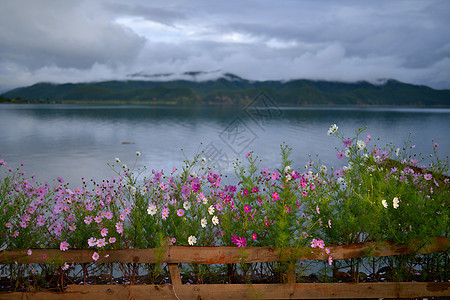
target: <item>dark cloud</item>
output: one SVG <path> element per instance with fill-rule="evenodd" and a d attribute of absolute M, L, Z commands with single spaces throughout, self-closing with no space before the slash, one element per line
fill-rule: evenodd
<path fill-rule="evenodd" d="M 350 81 L 363 80 L 375 81 L 380 78 L 394 78 L 406 82 L 429 85 L 438 88 L 450 88 L 450 1 L 443 0 L 319 1 L 208 1 L 204 0 L 159 2 L 139 0 L 93 1 L 46 1 L 4 0 L 0 5 L 0 88 L 10 88 L 42 81 L 79 81 L 121 78 L 137 72 L 154 73 L 179 73 L 195 70 L 209 71 L 218 69 L 254 80 L 303 78 Z"/>

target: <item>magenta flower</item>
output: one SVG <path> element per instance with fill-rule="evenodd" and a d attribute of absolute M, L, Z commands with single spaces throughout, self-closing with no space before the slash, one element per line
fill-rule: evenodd
<path fill-rule="evenodd" d="M 252 235 L 252 239 L 255 240 L 257 240 L 257 236 L 254 232 Z"/>
<path fill-rule="evenodd" d="M 302 196 L 307 196 L 308 194 L 308 192 L 306 191 L 302 191 Z"/>
<path fill-rule="evenodd" d="M 250 156 L 251 152 L 250 150 L 246 155 L 246 159 L 247 158 Z"/>
<path fill-rule="evenodd" d="M 247 205 L 244 206 L 244 211 L 247 212 L 251 212 L 251 206 Z"/>
<path fill-rule="evenodd" d="M 60 243 L 60 249 L 61 251 L 65 251 L 68 250 L 69 245 L 70 247 L 69 243 L 68 243 L 65 241 L 64 241 Z"/>
<path fill-rule="evenodd" d="M 178 209 L 177 211 L 177 215 L 180 217 L 184 215 L 184 210 L 182 209 Z"/>
<path fill-rule="evenodd" d="M 242 193 L 244 197 L 245 196 L 249 194 L 249 193 L 247 189 L 244 189 Z"/>
<path fill-rule="evenodd" d="M 259 192 L 259 188 L 257 187 L 253 187 L 252 189 L 252 193 L 258 193 Z"/>
<path fill-rule="evenodd" d="M 272 195 L 274 201 L 276 201 L 280 199 L 280 197 L 277 192 L 276 190 Z"/>
<path fill-rule="evenodd" d="M 346 148 L 348 148 L 352 143 L 352 139 L 348 139 L 343 141 L 345 149 Z"/>
<path fill-rule="evenodd" d="M 291 210 L 292 209 L 288 206 L 285 206 L 285 211 L 284 209 L 285 213 L 289 213 Z"/>
<path fill-rule="evenodd" d="M 247 240 L 243 237 L 238 237 L 236 240 L 236 245 L 239 247 L 245 247 L 247 243 Z"/>
<path fill-rule="evenodd" d="M 189 196 L 190 194 L 190 189 L 187 185 L 183 185 L 181 188 L 182 195 L 183 193 L 185 196 Z"/>
<path fill-rule="evenodd" d="M 336 155 L 338 159 L 343 159 L 344 157 L 344 152 L 340 150 L 338 150 L 338 153 Z"/>

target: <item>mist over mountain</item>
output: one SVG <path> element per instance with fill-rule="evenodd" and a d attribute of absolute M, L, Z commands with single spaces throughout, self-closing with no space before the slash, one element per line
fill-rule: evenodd
<path fill-rule="evenodd" d="M 405 83 L 391 79 L 383 80 L 376 84 L 363 81 L 350 83 L 344 82 L 306 80 L 302 79 L 283 81 L 251 81 L 229 73 L 218 74 L 218 70 L 210 72 L 186 72 L 179 75 L 170 73 L 162 74 L 147 74 L 142 72 L 129 75 L 130 80 L 56 84 L 52 83 L 39 83 L 26 87 L 18 88 L 2 94 L 4 98 L 26 101 L 57 102 L 84 102 L 106 103 L 110 102 L 170 104 L 219 104 L 242 105 L 247 104 L 263 91 L 275 103 L 281 105 L 411 105 L 434 106 L 450 106 L 450 90 L 437 90 L 426 86 L 414 85 Z M 215 76 L 215 79 L 207 79 Z"/>

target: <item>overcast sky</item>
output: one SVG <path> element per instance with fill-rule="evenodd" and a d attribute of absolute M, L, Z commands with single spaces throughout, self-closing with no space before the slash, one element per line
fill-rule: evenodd
<path fill-rule="evenodd" d="M 373 82 L 379 79 L 392 78 L 405 82 L 450 89 L 450 0 L 425 0 L 327 1 L 309 0 L 253 1 L 231 0 L 221 1 L 199 0 L 154 1 L 140 0 L 73 0 L 0 0 L 0 91 L 44 81 L 57 82 L 76 82 L 130 78 L 129 74 L 149 74 L 172 73 L 178 75 L 187 71 L 219 71 L 198 79 L 205 79 L 226 71 L 251 80 L 281 80 L 302 78 L 347 81 L 367 80 Z"/>

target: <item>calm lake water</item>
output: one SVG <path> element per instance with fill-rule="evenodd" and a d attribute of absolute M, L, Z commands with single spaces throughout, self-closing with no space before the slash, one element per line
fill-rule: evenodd
<path fill-rule="evenodd" d="M 180 168 L 185 158 L 191 159 L 199 150 L 204 150 L 203 156 L 212 158 L 212 162 L 225 174 L 233 174 L 232 161 L 237 158 L 244 159 L 247 152 L 253 150 L 262 160 L 261 167 L 276 168 L 280 166 L 280 144 L 285 142 L 293 148 L 291 157 L 294 161 L 294 168 L 303 168 L 308 159 L 308 154 L 319 154 L 321 161 L 329 166 L 340 166 L 342 161 L 337 160 L 335 147 L 342 147 L 339 140 L 326 134 L 330 125 L 336 123 L 346 136 L 352 137 L 356 129 L 367 126 L 364 138 L 368 133 L 373 137 L 369 146 L 384 145 L 390 141 L 401 147 L 411 134 L 412 144 L 416 145 L 413 153 L 432 153 L 432 140 L 439 143 L 442 157 L 450 155 L 450 109 L 382 107 L 311 107 L 277 108 L 266 111 L 256 109 L 213 107 L 185 108 L 119 105 L 111 106 L 89 105 L 65 105 L 1 104 L 0 109 L 0 157 L 8 162 L 9 166 L 15 167 L 21 162 L 25 162 L 28 175 L 35 173 L 38 181 L 50 181 L 60 176 L 77 186 L 81 183 L 81 178 L 109 179 L 115 175 L 108 166 L 117 157 L 131 168 L 136 160 L 136 150 L 142 153 L 135 166 L 170 171 L 175 166 Z"/>

